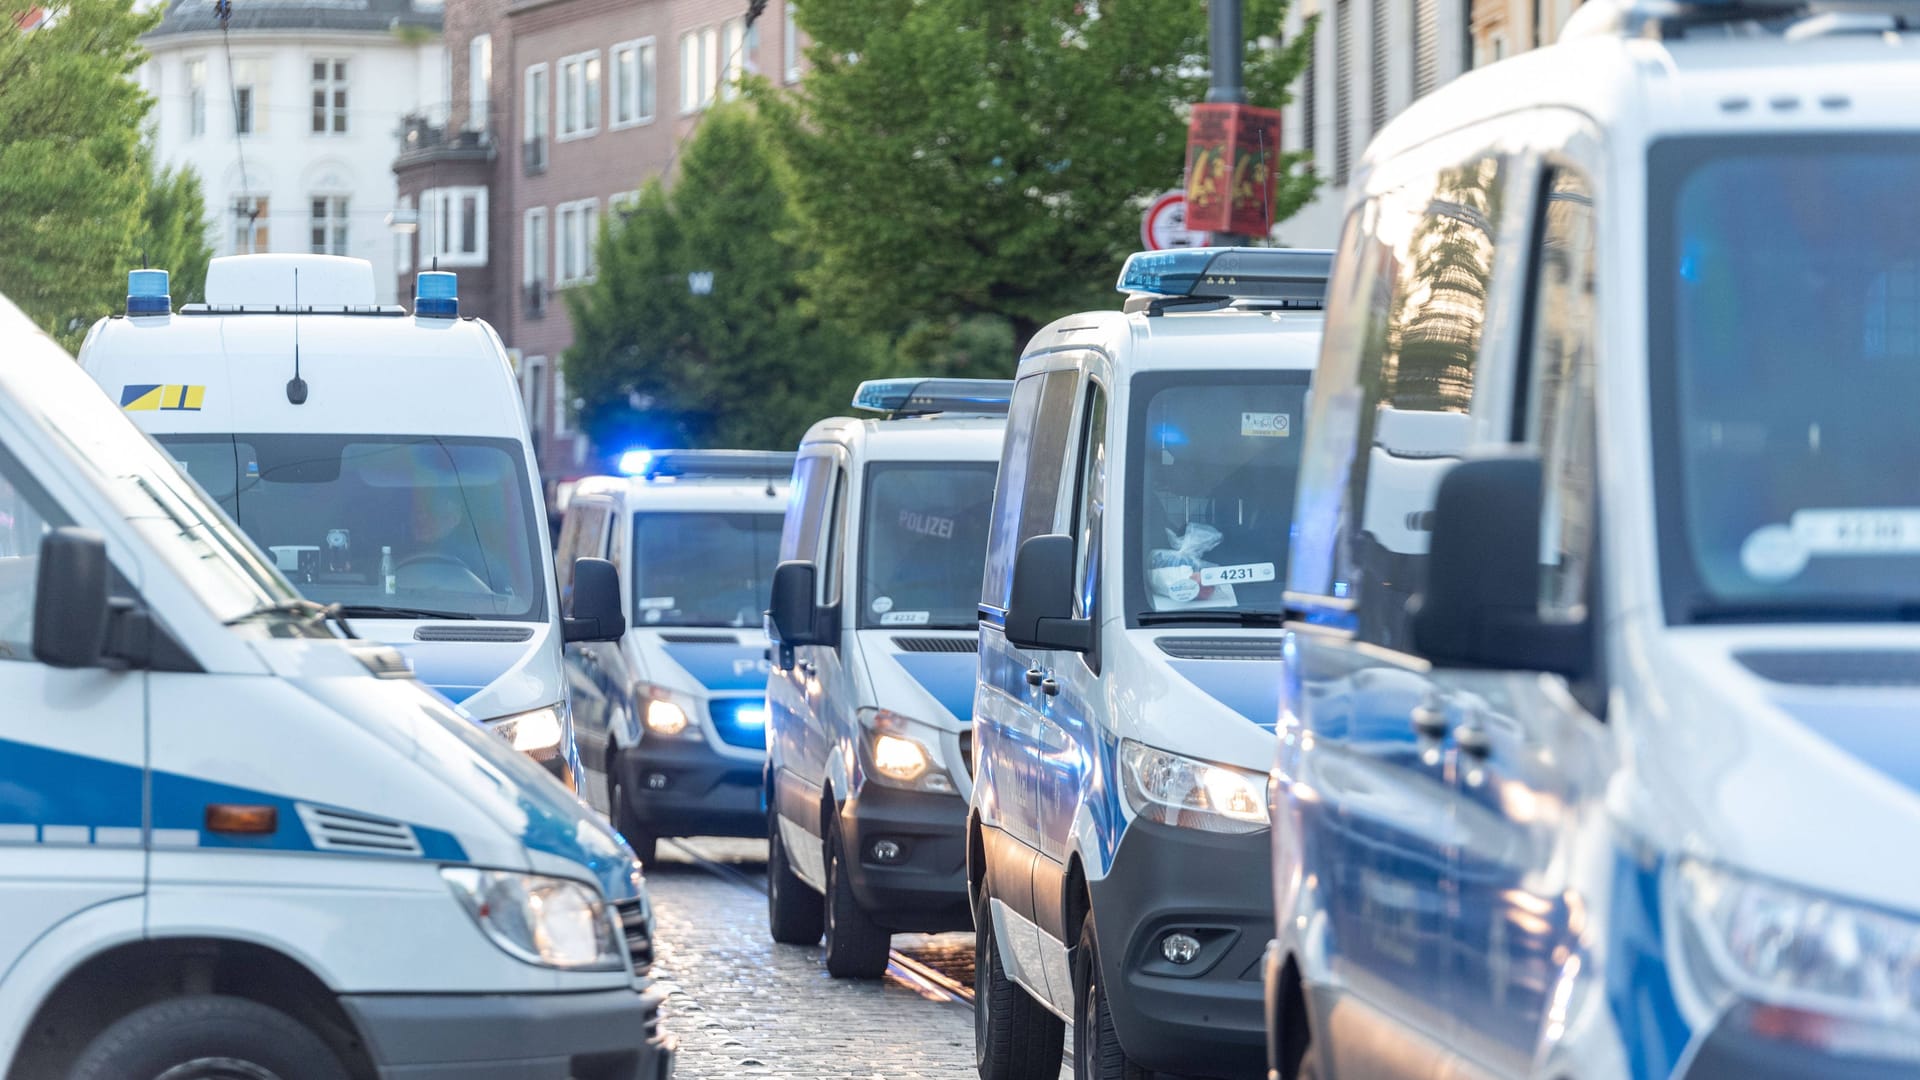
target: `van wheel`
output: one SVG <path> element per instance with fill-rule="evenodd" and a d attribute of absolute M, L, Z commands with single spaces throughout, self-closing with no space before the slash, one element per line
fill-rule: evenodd
<path fill-rule="evenodd" d="M 1055 1080 L 1060 1074 L 1065 1025 L 1008 976 L 1002 964 L 993 927 L 990 898 L 984 880 L 978 892 L 975 910 L 975 1056 L 980 1080 Z"/>
<path fill-rule="evenodd" d="M 847 855 L 838 824 L 830 829 L 827 857 L 826 936 L 825 962 L 829 974 L 837 978 L 876 979 L 885 973 L 890 949 L 891 933 L 876 924 L 855 899 L 847 870 Z"/>
<path fill-rule="evenodd" d="M 658 837 L 641 825 L 631 809 L 625 788 L 619 776 L 616 751 L 611 757 L 606 775 L 609 797 L 610 817 L 616 830 L 625 838 L 644 868 L 651 869 L 656 861 Z"/>
<path fill-rule="evenodd" d="M 820 941 L 824 925 L 824 902 L 822 896 L 801 880 L 793 870 L 781 834 L 777 811 L 769 811 L 768 903 L 770 936 L 777 943 L 812 946 Z"/>
<path fill-rule="evenodd" d="M 255 1002 L 224 996 L 200 996 L 167 1000 L 140 1008 L 111 1025 L 86 1047 L 70 1075 L 73 1080 L 345 1080 L 349 1074 L 318 1035 L 286 1014 Z"/>
<path fill-rule="evenodd" d="M 1083 920 L 1074 966 L 1075 1011 L 1074 1034 L 1074 1067 L 1076 1080 L 1146 1080 L 1148 1073 L 1129 1060 L 1116 1035 L 1101 967 L 1093 916 L 1090 911 Z"/>

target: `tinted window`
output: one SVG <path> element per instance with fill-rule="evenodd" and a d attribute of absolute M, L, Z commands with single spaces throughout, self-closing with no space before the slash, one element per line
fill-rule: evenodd
<path fill-rule="evenodd" d="M 831 463 L 825 456 L 802 456 L 796 462 L 780 544 L 780 559 L 784 561 L 816 559 L 818 544 L 832 472 Z"/>
<path fill-rule="evenodd" d="M 770 582 L 778 551 L 782 522 L 780 515 L 761 513 L 681 513 L 637 514 L 633 519 L 634 566 L 632 571 L 635 621 L 638 625 L 746 627 L 759 625 L 770 600 Z"/>
<path fill-rule="evenodd" d="M 1008 428 L 1002 455 L 1003 471 L 996 490 L 987 561 L 988 570 L 983 579 L 982 603 L 1003 610 L 1010 595 L 1012 570 L 1019 544 L 1029 537 L 1055 532 L 1057 505 L 1067 446 L 1071 439 L 1077 373 L 1070 369 L 1027 376 L 1018 381 L 1010 408 Z"/>
<path fill-rule="evenodd" d="M 11 458 L 0 452 L 0 660 L 23 660 L 31 658 L 32 630 L 40 549 L 46 533 L 53 527 L 67 522 Z"/>
<path fill-rule="evenodd" d="M 902 626 L 972 629 L 977 623 L 977 603 L 986 553 L 987 529 L 998 465 L 989 463 L 890 463 L 869 465 L 863 507 L 864 524 L 859 595 L 861 627 Z"/>
<path fill-rule="evenodd" d="M 1596 322 L 1595 215 L 1589 187 L 1578 173 L 1557 169 L 1547 184 L 1540 244 L 1536 253 L 1530 353 L 1533 372 L 1528 439 L 1542 454 L 1545 476 L 1542 553 L 1541 608 L 1548 617 L 1571 620 L 1585 615 L 1586 587 L 1594 537 L 1596 499 L 1593 406 Z"/>
<path fill-rule="evenodd" d="M 1106 395 L 1100 385 L 1089 383 L 1086 392 L 1079 457 L 1079 471 L 1076 485 L 1074 534 L 1076 542 L 1076 617 L 1093 617 L 1097 591 L 1099 557 L 1105 514 L 1105 484 L 1107 472 L 1107 434 Z"/>

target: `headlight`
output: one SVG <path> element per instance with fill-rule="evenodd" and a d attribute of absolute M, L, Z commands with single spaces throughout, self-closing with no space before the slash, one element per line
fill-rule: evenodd
<path fill-rule="evenodd" d="M 863 750 L 870 777 L 884 786 L 946 794 L 956 792 L 952 778 L 930 747 L 938 743 L 941 730 L 884 709 L 862 708 L 858 714 L 864 729 L 862 736 Z"/>
<path fill-rule="evenodd" d="M 1250 833 L 1265 828 L 1269 823 L 1266 794 L 1267 775 L 1191 759 L 1129 740 L 1122 740 L 1119 756 L 1127 800 L 1135 813 L 1146 820 L 1218 833 Z"/>
<path fill-rule="evenodd" d="M 642 723 L 647 735 L 672 738 L 700 738 L 702 734 L 698 724 L 693 721 L 693 711 L 699 707 L 695 704 L 678 698 L 670 692 L 658 687 L 643 684 L 637 688 L 636 697 L 642 710 Z"/>
<path fill-rule="evenodd" d="M 1709 980 L 1717 976 L 1718 988 L 1757 1002 L 1855 1020 L 1920 1022 L 1920 922 L 1687 859 L 1677 866 L 1672 880 L 1678 904 L 1691 931 L 1692 967 L 1698 969 L 1703 958 L 1711 968 L 1698 973 L 1710 996 L 1716 988 Z"/>
<path fill-rule="evenodd" d="M 558 752 L 564 735 L 564 728 L 560 704 L 495 719 L 487 724 L 490 729 L 510 742 L 515 750 L 539 760 L 551 758 Z"/>
<path fill-rule="evenodd" d="M 622 935 L 616 934 L 612 915 L 598 892 L 591 886 L 565 879 L 500 871 L 450 867 L 441 870 L 452 891 L 487 936 L 504 951 L 526 962 L 557 968 L 619 971 L 627 965 Z"/>

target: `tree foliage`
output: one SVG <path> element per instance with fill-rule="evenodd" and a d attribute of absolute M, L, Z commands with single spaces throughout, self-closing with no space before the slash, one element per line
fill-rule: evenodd
<path fill-rule="evenodd" d="M 1187 104 L 1204 98 L 1207 80 L 1206 5 L 1181 0 L 799 0 L 796 18 L 809 36 L 809 72 L 796 96 L 762 85 L 756 91 L 792 171 L 801 233 L 820 258 L 804 275 L 809 291 L 824 308 L 873 330 L 896 332 L 912 318 L 999 315 L 1009 318 L 1021 343 L 1044 321 L 1090 306 L 1113 306 L 1111 284 L 1125 255 L 1136 248 L 1143 201 L 1183 180 Z M 1273 49 L 1249 42 L 1245 79 L 1252 104 L 1277 107 L 1286 100 L 1285 88 L 1305 67 L 1309 34 Z M 1309 199 L 1316 182 L 1294 160 L 1282 176 L 1275 218 L 1289 216 Z M 1254 41 L 1279 35 L 1286 0 L 1249 0 L 1245 25 Z"/>
<path fill-rule="evenodd" d="M 791 449 L 812 421 L 844 409 L 859 381 L 875 373 L 880 355 L 871 340 L 839 330 L 804 302 L 799 280 L 814 256 L 797 242 L 783 178 L 758 118 L 746 105 L 713 108 L 684 152 L 680 177 L 670 192 L 657 181 L 646 186 L 625 221 L 610 221 L 599 242 L 597 280 L 567 293 L 576 340 L 563 359 L 570 389 L 582 400 L 581 422 L 601 447 L 637 444 Z M 711 273 L 711 294 L 693 295 L 688 276 Z"/>
<path fill-rule="evenodd" d="M 204 199 L 199 179 L 189 166 L 162 168 L 154 161 L 151 143 L 143 144 L 141 155 L 149 182 L 142 212 L 142 227 L 136 241 L 139 255 L 148 265 L 169 270 L 171 294 L 175 305 L 203 301 L 206 272 L 213 253 L 209 241 Z"/>

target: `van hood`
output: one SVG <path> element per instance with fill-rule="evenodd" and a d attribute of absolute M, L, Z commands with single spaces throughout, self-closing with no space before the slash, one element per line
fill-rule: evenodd
<path fill-rule="evenodd" d="M 771 666 L 767 657 L 767 639 L 761 630 L 655 630 L 648 628 L 630 628 L 627 639 L 638 671 L 654 684 L 699 698 L 747 693 L 763 694 Z"/>
<path fill-rule="evenodd" d="M 1119 692 L 1109 694 L 1117 710 L 1137 710 L 1136 728 L 1142 741 L 1179 754 L 1265 772 L 1272 766 L 1281 684 L 1281 637 L 1277 632 L 1195 627 L 1135 629 L 1105 635 L 1115 646 L 1111 655 L 1102 657 Z"/>
<path fill-rule="evenodd" d="M 861 653 L 872 690 L 871 703 L 948 731 L 971 728 L 978 671 L 978 631 L 931 631 L 904 633 L 894 630 L 864 630 L 858 632 Z"/>
<path fill-rule="evenodd" d="M 356 634 L 394 647 L 406 658 L 421 681 L 476 718 L 485 720 L 553 705 L 564 696 L 559 651 L 550 644 L 554 629 L 550 623 L 425 621 L 356 618 L 351 621 Z"/>
<path fill-rule="evenodd" d="M 534 762 L 475 725 L 413 678 L 376 678 L 350 650 L 336 643 L 312 641 L 265 641 L 254 645 L 274 673 L 395 749 L 464 804 L 444 821 L 427 823 L 460 837 L 488 825 L 525 850 L 527 864 L 537 872 L 593 879 L 610 901 L 637 898 L 642 888 L 639 864 L 623 840 L 588 808 Z M 463 846 L 470 851 L 497 849 L 499 844 L 487 836 Z"/>
<path fill-rule="evenodd" d="M 1648 828 L 1674 830 L 1664 838 L 1677 850 L 1819 891 L 1845 890 L 1851 896 L 1912 912 L 1920 895 L 1920 864 L 1893 856 L 1920 827 L 1920 633 L 1904 628 L 1773 627 L 1676 629 L 1657 634 L 1657 647 L 1629 651 L 1642 671 L 1623 681 L 1633 722 L 1626 729 L 1623 759 L 1643 775 Z"/>

